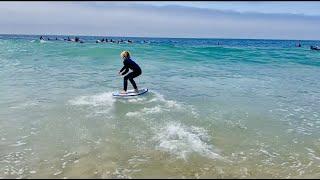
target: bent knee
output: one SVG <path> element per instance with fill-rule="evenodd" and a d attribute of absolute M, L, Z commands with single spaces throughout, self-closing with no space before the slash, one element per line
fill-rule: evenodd
<path fill-rule="evenodd" d="M 130 78 L 126 76 L 125 75 L 124 80 L 128 80 Z"/>

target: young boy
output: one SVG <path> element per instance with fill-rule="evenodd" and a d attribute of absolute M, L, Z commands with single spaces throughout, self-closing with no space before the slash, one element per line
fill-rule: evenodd
<path fill-rule="evenodd" d="M 124 77 L 124 86 L 122 92 L 121 90 L 121 94 L 125 94 L 127 90 L 127 81 L 129 80 L 134 88 L 135 92 L 139 93 L 138 92 L 138 89 L 136 84 L 134 80 L 132 79 L 134 78 L 140 75 L 141 75 L 142 72 L 141 69 L 138 64 L 134 62 L 134 61 L 130 59 L 130 53 L 127 51 L 123 51 L 120 55 L 123 60 L 123 64 L 124 64 L 123 68 L 119 71 L 119 75 L 125 75 L 129 70 L 130 69 L 133 71 L 131 72 L 125 76 Z M 126 70 L 123 72 L 121 71 Z"/>

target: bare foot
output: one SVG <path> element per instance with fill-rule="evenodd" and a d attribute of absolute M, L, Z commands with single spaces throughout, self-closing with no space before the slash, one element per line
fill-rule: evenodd
<path fill-rule="evenodd" d="M 138 93 L 139 92 L 138 89 L 134 89 L 135 93 Z"/>
<path fill-rule="evenodd" d="M 122 94 L 126 94 L 127 92 L 123 90 L 119 93 Z"/>

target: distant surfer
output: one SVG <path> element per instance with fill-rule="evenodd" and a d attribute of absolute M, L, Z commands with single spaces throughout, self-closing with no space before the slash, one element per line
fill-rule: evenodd
<path fill-rule="evenodd" d="M 316 46 L 310 46 L 310 49 L 313 50 L 320 50 L 320 47 Z"/>
<path fill-rule="evenodd" d="M 42 37 L 41 35 L 40 40 L 44 40 L 43 35 Z"/>
<path fill-rule="evenodd" d="M 131 83 L 133 87 L 135 92 L 138 93 L 138 89 L 136 84 L 133 78 L 135 78 L 142 74 L 141 68 L 140 68 L 138 64 L 133 61 L 130 57 L 130 53 L 127 51 L 123 51 L 120 55 L 123 60 L 123 63 L 124 65 L 120 71 L 119 70 L 119 75 L 125 75 L 124 77 L 124 79 L 123 90 L 119 93 L 124 94 L 127 92 L 127 81 L 129 80 Z M 129 69 L 130 69 L 133 71 L 128 74 L 126 75 L 124 74 L 128 73 Z"/>
<path fill-rule="evenodd" d="M 301 43 L 299 42 L 297 46 L 296 44 L 296 47 L 301 47 Z"/>

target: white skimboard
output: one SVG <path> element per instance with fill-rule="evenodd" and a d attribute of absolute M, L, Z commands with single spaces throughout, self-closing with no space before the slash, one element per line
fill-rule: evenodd
<path fill-rule="evenodd" d="M 138 96 L 143 94 L 149 91 L 148 90 L 147 88 L 146 88 L 142 88 L 144 89 L 139 89 L 137 94 L 133 89 L 131 90 L 127 90 L 127 93 L 122 94 L 119 92 L 115 92 L 114 91 L 113 96 L 118 97 L 125 97 L 134 96 Z"/>

